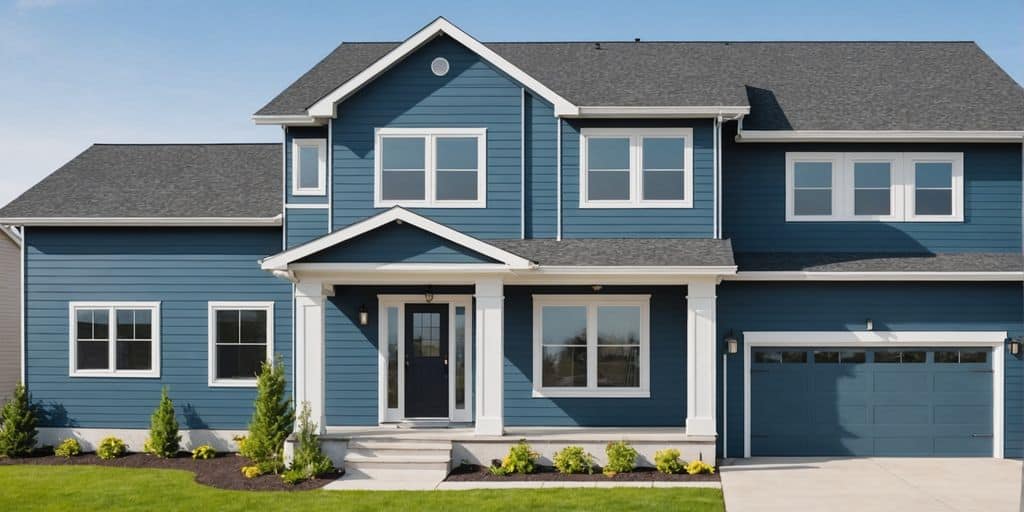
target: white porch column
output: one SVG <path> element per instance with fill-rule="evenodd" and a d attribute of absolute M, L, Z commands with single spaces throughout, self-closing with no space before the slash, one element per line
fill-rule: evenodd
<path fill-rule="evenodd" d="M 475 284 L 476 379 L 475 422 L 475 435 L 503 435 L 503 366 L 504 362 L 503 347 L 503 306 L 504 300 L 502 279 L 491 278 L 478 280 Z"/>
<path fill-rule="evenodd" d="M 311 410 L 311 420 L 316 422 L 321 434 L 325 429 L 325 328 L 324 313 L 325 299 L 324 282 L 301 280 L 295 286 L 295 327 L 296 339 L 294 359 L 295 369 L 295 384 L 296 411 L 301 410 L 303 402 L 308 402 Z M 295 427 L 299 428 L 297 421 Z"/>
<path fill-rule="evenodd" d="M 716 429 L 716 285 L 716 277 L 695 279 L 689 282 L 687 296 L 687 338 L 686 342 L 687 356 L 687 402 L 686 433 L 690 435 L 716 435 Z"/>

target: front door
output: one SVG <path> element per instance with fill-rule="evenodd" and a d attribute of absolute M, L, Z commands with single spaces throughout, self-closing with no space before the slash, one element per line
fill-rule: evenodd
<path fill-rule="evenodd" d="M 448 316 L 449 306 L 445 304 L 406 304 L 405 312 L 405 418 L 429 418 L 440 417 L 445 418 L 449 417 L 448 396 L 448 351 L 449 333 Z"/>

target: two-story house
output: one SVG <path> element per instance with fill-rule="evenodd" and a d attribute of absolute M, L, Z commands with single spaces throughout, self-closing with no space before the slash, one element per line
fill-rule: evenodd
<path fill-rule="evenodd" d="M 1024 456 L 1024 319 L 1021 200 L 1024 93 L 976 44 L 968 42 L 603 42 L 482 43 L 441 18 L 399 43 L 344 43 L 255 114 L 255 123 L 281 125 L 280 144 L 94 145 L 0 211 L 0 222 L 24 228 L 25 379 L 46 412 L 44 441 L 74 434 L 89 442 L 115 431 L 139 448 L 162 386 L 168 385 L 189 439 L 229 443 L 251 416 L 255 370 L 268 357 L 284 360 L 295 401 L 309 403 L 334 458 L 352 468 L 390 461 L 372 452 L 410 438 L 444 447 L 445 459 L 487 462 L 522 437 L 546 455 L 569 443 L 583 444 L 600 457 L 608 440 L 628 439 L 649 459 L 656 448 L 679 446 L 687 458 L 803 455 Z"/>

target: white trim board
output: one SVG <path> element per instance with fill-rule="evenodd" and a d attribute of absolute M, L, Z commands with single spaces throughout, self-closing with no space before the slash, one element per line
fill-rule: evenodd
<path fill-rule="evenodd" d="M 241 227 L 252 226 L 282 226 L 283 215 L 279 214 L 272 217 L 16 217 L 0 219 L 0 223 L 13 225 L 30 226 L 176 226 L 237 226 Z"/>
<path fill-rule="evenodd" d="M 734 139 L 738 142 L 957 142 L 1004 143 L 1021 142 L 1024 137 L 1024 131 L 986 131 L 978 130 L 970 131 L 934 130 L 741 130 Z"/>
<path fill-rule="evenodd" d="M 947 272 L 881 271 L 859 272 L 826 272 L 804 271 L 739 271 L 732 275 L 723 275 L 722 280 L 749 281 L 1002 281 L 1024 281 L 1024 271 L 1014 272 Z"/>
<path fill-rule="evenodd" d="M 577 115 L 567 115 L 563 117 L 574 117 L 583 118 L 587 117 L 604 118 L 715 118 L 722 116 L 727 116 L 732 119 L 749 114 L 751 109 L 749 106 L 689 106 L 679 105 L 677 106 L 579 106 Z"/>
<path fill-rule="evenodd" d="M 742 334 L 743 356 L 744 458 L 751 458 L 751 347 L 762 347 L 940 347 L 944 346 L 957 347 L 971 346 L 988 347 L 992 348 L 993 400 L 993 458 L 1004 457 L 1004 348 L 1007 331 L 746 331 Z"/>

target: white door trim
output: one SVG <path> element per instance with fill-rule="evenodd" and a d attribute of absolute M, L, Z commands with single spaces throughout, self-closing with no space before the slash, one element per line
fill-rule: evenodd
<path fill-rule="evenodd" d="M 378 294 L 378 404 L 380 424 L 399 422 L 405 419 L 405 342 L 405 304 L 428 304 L 423 295 L 399 294 Z M 472 357 L 473 343 L 473 295 L 447 295 L 442 294 L 434 296 L 430 304 L 448 304 L 449 340 L 449 352 L 450 368 L 454 368 L 455 344 L 456 340 L 455 317 L 457 307 L 464 307 L 466 316 L 465 341 L 466 346 L 465 389 L 466 395 L 463 409 L 455 409 L 455 386 L 454 371 L 449 371 L 448 388 L 449 420 L 453 422 L 471 422 L 473 417 L 472 405 L 473 401 L 473 361 Z M 388 381 L 387 376 L 388 359 L 387 340 L 389 335 L 386 312 L 389 307 L 398 308 L 398 409 L 387 408 Z"/>
<path fill-rule="evenodd" d="M 991 347 L 992 351 L 993 389 L 993 458 L 1004 458 L 1004 346 L 1007 335 L 1005 331 L 746 331 L 743 334 L 743 351 L 744 458 L 751 458 L 751 348 L 760 346 L 783 347 L 887 347 L 901 346 L 914 347 L 969 346 Z"/>

